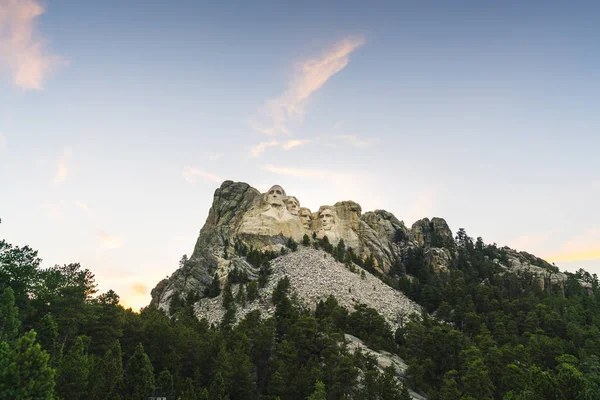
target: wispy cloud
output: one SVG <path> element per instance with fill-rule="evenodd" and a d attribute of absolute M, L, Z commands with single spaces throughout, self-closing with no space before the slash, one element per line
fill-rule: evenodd
<path fill-rule="evenodd" d="M 293 77 L 284 93 L 274 99 L 268 100 L 259 110 L 262 117 L 260 121 L 252 120 L 248 123 L 253 129 L 268 136 L 291 135 L 292 131 L 289 127 L 290 122 L 303 120 L 308 100 L 313 93 L 320 88 L 334 75 L 346 67 L 349 62 L 349 55 L 366 42 L 360 35 L 359 37 L 350 37 L 336 43 L 317 57 L 298 63 Z"/>
<path fill-rule="evenodd" d="M 109 234 L 104 231 L 101 230 L 97 232 L 97 235 L 102 241 L 105 249 L 113 249 L 118 248 L 123 246 L 124 242 L 122 238 L 120 237 L 114 236 Z"/>
<path fill-rule="evenodd" d="M 0 61 L 4 67 L 11 74 L 13 83 L 18 86 L 25 89 L 42 89 L 44 80 L 52 69 L 66 63 L 65 59 L 54 54 L 48 49 L 47 40 L 36 30 L 36 19 L 45 12 L 44 8 L 37 0 L 0 0 Z"/>
<path fill-rule="evenodd" d="M 69 173 L 69 165 L 72 155 L 72 150 L 70 147 L 66 147 L 63 152 L 63 154 L 57 163 L 57 167 L 56 172 L 54 178 L 54 183 L 57 184 L 62 183 L 66 180 Z"/>
<path fill-rule="evenodd" d="M 334 138 L 356 148 L 365 148 L 371 146 L 378 141 L 375 139 L 361 139 L 356 135 L 343 134 L 334 136 Z"/>
<path fill-rule="evenodd" d="M 187 166 L 182 169 L 182 175 L 185 180 L 190 183 L 196 183 L 199 179 L 212 182 L 221 183 L 225 180 L 213 174 L 190 166 Z"/>
<path fill-rule="evenodd" d="M 313 179 L 320 180 L 339 181 L 358 178 L 363 175 L 361 173 L 353 172 L 343 172 L 327 170 L 317 169 L 296 168 L 290 167 L 270 165 L 264 165 L 263 169 L 272 173 L 279 175 L 301 178 Z"/>
<path fill-rule="evenodd" d="M 132 284 L 131 288 L 134 293 L 140 295 L 144 295 L 148 293 L 149 293 L 149 287 L 146 285 L 139 283 L 137 283 L 133 285 Z"/>
<path fill-rule="evenodd" d="M 312 141 L 307 139 L 305 140 L 290 140 L 283 142 L 278 141 L 274 140 L 270 141 L 262 142 L 255 146 L 250 149 L 250 155 L 255 158 L 261 156 L 267 148 L 280 148 L 284 150 L 289 150 L 296 147 L 307 144 Z"/>
<path fill-rule="evenodd" d="M 78 208 L 87 212 L 88 212 L 91 210 L 89 206 L 86 204 L 82 202 L 78 201 L 74 201 L 73 204 Z"/>

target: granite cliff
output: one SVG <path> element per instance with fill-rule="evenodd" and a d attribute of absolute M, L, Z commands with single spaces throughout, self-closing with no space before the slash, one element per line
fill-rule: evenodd
<path fill-rule="evenodd" d="M 392 214 L 382 209 L 363 213 L 360 205 L 350 200 L 322 206 L 314 212 L 302 206 L 297 197 L 288 195 L 281 186 L 275 185 L 264 194 L 245 183 L 225 181 L 215 192 L 207 220 L 201 230 L 192 254 L 170 277 L 160 282 L 152 291 L 152 303 L 168 313 L 171 301 L 191 295 L 198 300 L 196 307 L 198 317 L 206 317 L 215 313 L 209 305 L 219 301 L 206 295 L 217 276 L 223 286 L 232 272 L 241 273 L 250 280 L 256 280 L 259 273 L 258 266 L 252 264 L 240 249 L 266 251 L 279 255 L 285 253 L 291 243 L 299 243 L 308 238 L 312 241 L 326 238 L 333 247 L 340 245 L 355 257 L 346 263 L 353 271 L 339 267 L 340 262 L 320 265 L 320 271 L 325 271 L 317 283 L 313 269 L 314 260 L 328 257 L 310 246 L 298 252 L 304 256 L 294 258 L 294 268 L 290 267 L 289 257 L 273 260 L 274 276 L 279 277 L 282 271 L 297 269 L 298 273 L 291 283 L 296 292 L 309 305 L 336 291 L 331 287 L 321 285 L 321 281 L 332 282 L 342 279 L 345 291 L 353 279 L 361 280 L 361 267 L 351 260 L 368 260 L 369 267 L 362 275 L 386 277 L 403 270 L 409 253 L 419 250 L 423 255 L 425 264 L 438 273 L 448 272 L 457 256 L 457 246 L 453 234 L 443 218 L 421 219 L 408 228 Z M 505 258 L 492 260 L 503 270 L 525 271 L 531 274 L 545 290 L 561 284 L 567 278 L 553 266 L 527 253 L 504 248 Z M 367 298 L 354 300 L 379 309 L 389 301 L 404 305 L 400 308 L 388 307 L 387 320 L 394 326 L 394 316 L 407 310 L 418 311 L 419 307 L 412 302 L 389 298 L 375 300 Z M 383 293 L 390 288 L 380 279 L 372 278 L 376 281 L 374 289 Z M 310 296 L 307 292 L 316 287 L 321 287 Z M 268 310 L 268 304 L 263 304 L 263 310 Z M 348 307 L 352 307 L 351 302 L 346 302 Z"/>

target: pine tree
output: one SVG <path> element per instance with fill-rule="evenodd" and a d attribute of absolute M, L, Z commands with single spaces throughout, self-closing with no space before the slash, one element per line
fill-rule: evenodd
<path fill-rule="evenodd" d="M 309 400 L 327 400 L 327 395 L 326 388 L 323 382 L 319 380 L 319 381 L 316 382 L 315 387 L 315 391 L 306 399 Z"/>
<path fill-rule="evenodd" d="M 271 377 L 269 381 L 268 388 L 268 394 L 274 397 L 278 396 L 279 397 L 285 397 L 287 393 L 285 381 L 279 371 L 276 371 Z"/>
<path fill-rule="evenodd" d="M 451 371 L 446 372 L 444 376 L 443 384 L 440 390 L 440 400 L 459 400 L 461 397 L 461 392 L 459 389 L 457 381 L 458 377 L 458 371 L 454 370 L 449 370 Z"/>
<path fill-rule="evenodd" d="M 88 358 L 85 352 L 83 338 L 79 336 L 65 357 L 63 357 L 60 364 L 57 372 L 56 387 L 57 393 L 62 397 L 66 399 L 80 400 L 87 396 L 86 389 L 88 382 L 89 371 Z"/>
<path fill-rule="evenodd" d="M 400 386 L 396 378 L 395 370 L 393 366 L 388 366 L 380 377 L 379 382 L 379 388 L 380 396 L 379 396 L 381 400 L 400 400 Z"/>
<path fill-rule="evenodd" d="M 15 305 L 15 299 L 13 291 L 9 286 L 0 293 L 0 342 L 4 341 L 11 342 L 17 338 L 20 324 L 18 316 L 18 309 Z"/>
<path fill-rule="evenodd" d="M 402 384 L 399 400 L 412 400 L 408 387 L 406 384 Z"/>
<path fill-rule="evenodd" d="M 145 352 L 141 343 L 139 343 L 135 350 L 134 354 L 128 360 L 124 373 L 124 384 L 123 393 L 125 398 L 133 400 L 146 400 L 153 390 L 154 388 L 154 381 L 153 368 L 149 358 Z"/>
<path fill-rule="evenodd" d="M 210 386 L 209 391 L 209 398 L 212 400 L 224 400 L 228 398 L 225 391 L 225 383 L 221 372 L 217 372 L 214 379 Z"/>
<path fill-rule="evenodd" d="M 251 302 L 258 298 L 259 293 L 258 292 L 258 283 L 255 281 L 253 281 L 248 283 L 247 292 L 247 300 Z"/>
<path fill-rule="evenodd" d="M 309 246 L 310 244 L 310 239 L 308 235 L 306 234 L 305 233 L 302 240 L 302 244 L 305 246 Z"/>
<path fill-rule="evenodd" d="M 173 377 L 169 371 L 166 367 L 159 375 L 156 382 L 156 386 L 160 389 L 161 394 L 169 399 L 174 398 L 175 395 L 174 390 L 174 386 Z"/>
<path fill-rule="evenodd" d="M 36 323 L 36 329 L 38 341 L 43 349 L 49 353 L 51 357 L 51 362 L 55 358 L 56 354 L 55 355 L 56 340 L 58 336 L 58 326 L 54 320 L 53 315 L 47 312 L 41 319 L 37 325 Z"/>
<path fill-rule="evenodd" d="M 463 383 L 465 395 L 469 395 L 477 399 L 485 400 L 493 398 L 494 387 L 490 377 L 489 370 L 485 364 L 480 351 L 476 347 L 472 346 L 467 349 L 462 351 L 460 355 L 462 360 L 461 367 L 461 380 Z"/>
<path fill-rule="evenodd" d="M 48 366 L 49 355 L 41 349 L 41 346 L 35 342 L 36 335 L 35 331 L 31 330 L 19 339 L 14 349 L 10 352 L 8 345 L 4 342 L 0 342 L 0 399 L 25 400 L 33 399 L 40 400 L 52 400 L 54 397 L 54 370 Z"/>
<path fill-rule="evenodd" d="M 91 377 L 90 394 L 93 400 L 98 400 L 111 399 L 115 397 L 121 387 L 123 380 L 122 352 L 119 340 L 116 340 L 111 347 L 106 352 L 102 358 L 97 362 L 94 375 Z"/>

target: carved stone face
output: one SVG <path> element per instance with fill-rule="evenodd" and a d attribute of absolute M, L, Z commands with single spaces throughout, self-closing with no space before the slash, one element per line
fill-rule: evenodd
<path fill-rule="evenodd" d="M 312 215 L 311 211 L 307 208 L 302 207 L 299 211 L 299 216 L 304 228 L 308 230 L 310 229 L 310 227 L 312 219 Z"/>
<path fill-rule="evenodd" d="M 328 207 L 327 208 L 323 208 L 319 210 L 319 219 L 322 229 L 326 230 L 330 230 L 333 226 L 335 222 L 334 213 L 333 209 Z"/>
<path fill-rule="evenodd" d="M 281 186 L 277 185 L 271 187 L 267 193 L 267 203 L 274 207 L 282 207 L 284 204 L 284 200 L 286 196 L 285 192 Z"/>
<path fill-rule="evenodd" d="M 293 215 L 298 216 L 300 207 L 300 204 L 296 197 L 292 196 L 290 196 L 285 198 L 285 203 L 288 211 Z"/>

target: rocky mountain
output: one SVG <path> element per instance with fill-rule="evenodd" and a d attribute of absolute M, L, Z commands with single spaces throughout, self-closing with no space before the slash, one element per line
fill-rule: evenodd
<path fill-rule="evenodd" d="M 197 316 L 216 322 L 223 316 L 219 306 L 222 299 L 210 291 L 216 280 L 218 286 L 223 287 L 232 274 L 251 281 L 259 277 L 261 266 L 251 262 L 248 252 L 257 251 L 274 257 L 287 252 L 271 261 L 271 274 L 264 284 L 259 297 L 245 307 L 238 310 L 238 318 L 253 309 L 269 310 L 268 293 L 282 276 L 289 276 L 292 287 L 299 299 L 309 307 L 314 307 L 317 301 L 333 293 L 348 309 L 360 302 L 379 310 L 393 327 L 399 317 L 410 311 L 420 311 L 418 306 L 382 281 L 406 270 L 407 259 L 419 251 L 423 256 L 425 265 L 437 273 L 448 272 L 457 258 L 457 247 L 453 233 L 443 218 L 421 219 L 408 228 L 392 214 L 384 210 L 369 211 L 363 214 L 360 205 L 352 201 L 344 201 L 320 207 L 314 212 L 302 206 L 297 197 L 288 195 L 281 186 L 275 185 L 266 193 L 262 193 L 245 183 L 226 181 L 215 191 L 208 218 L 201 230 L 192 254 L 170 277 L 160 282 L 152 291 L 152 303 L 168 313 L 171 304 L 179 299 L 194 298 Z M 566 278 L 557 268 L 530 254 L 503 247 L 504 258 L 492 260 L 502 269 L 526 272 L 545 290 L 562 285 Z M 323 251 L 328 245 L 334 250 L 341 247 L 346 259 L 336 259 Z M 304 241 L 308 244 L 295 253 L 289 248 Z"/>

